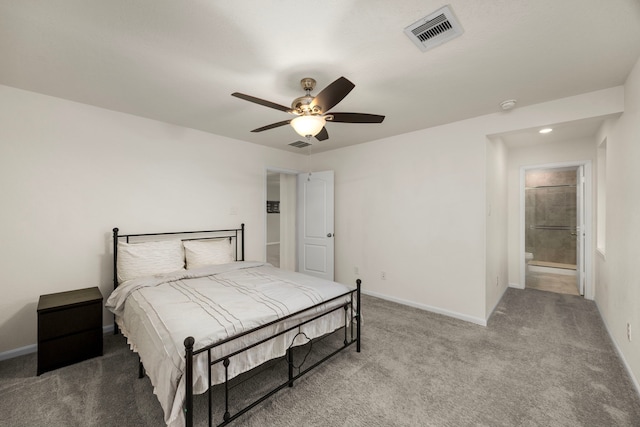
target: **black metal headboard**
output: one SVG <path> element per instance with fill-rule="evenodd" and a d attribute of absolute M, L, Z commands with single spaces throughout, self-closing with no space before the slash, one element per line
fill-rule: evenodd
<path fill-rule="evenodd" d="M 118 287 L 117 270 L 118 242 L 122 240 L 129 244 L 131 240 L 149 241 L 155 238 L 160 238 L 166 236 L 179 236 L 182 241 L 191 240 L 206 240 L 222 238 L 229 238 L 231 242 L 235 238 L 235 257 L 236 261 L 244 261 L 245 257 L 244 246 L 245 224 L 241 224 L 241 227 L 236 229 L 230 229 L 195 231 L 172 232 L 160 233 L 132 234 L 119 235 L 119 228 L 113 228 L 113 273 L 114 289 Z"/>

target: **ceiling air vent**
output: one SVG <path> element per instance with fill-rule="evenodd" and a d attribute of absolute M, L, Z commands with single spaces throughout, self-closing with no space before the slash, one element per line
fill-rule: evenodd
<path fill-rule="evenodd" d="M 424 52 L 461 35 L 464 31 L 451 10 L 449 6 L 444 6 L 433 13 L 417 21 L 404 29 L 405 34 Z"/>
<path fill-rule="evenodd" d="M 311 145 L 310 143 L 302 141 L 298 141 L 294 142 L 289 144 L 289 145 L 297 148 L 303 148 Z"/>

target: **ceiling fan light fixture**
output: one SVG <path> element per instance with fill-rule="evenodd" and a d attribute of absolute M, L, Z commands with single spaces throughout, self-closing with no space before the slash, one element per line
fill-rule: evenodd
<path fill-rule="evenodd" d="M 324 116 L 314 115 L 305 115 L 294 118 L 290 123 L 291 125 L 298 134 L 304 137 L 309 137 L 316 136 L 322 129 L 325 125 L 326 122 Z"/>
<path fill-rule="evenodd" d="M 331 112 L 332 108 L 340 102 L 355 86 L 354 84 L 344 77 L 340 77 L 321 90 L 315 97 L 310 94 L 315 85 L 315 81 L 311 78 L 305 78 L 301 80 L 302 87 L 307 93 L 306 95 L 295 99 L 290 108 L 280 104 L 237 92 L 231 93 L 232 96 L 260 105 L 285 112 L 296 117 L 290 120 L 284 120 L 251 130 L 251 132 L 261 132 L 290 124 L 298 134 L 308 139 L 314 137 L 319 141 L 327 140 L 329 135 L 325 125 L 327 121 L 347 123 L 382 123 L 385 117 L 380 115 L 360 113 L 345 113 Z"/>

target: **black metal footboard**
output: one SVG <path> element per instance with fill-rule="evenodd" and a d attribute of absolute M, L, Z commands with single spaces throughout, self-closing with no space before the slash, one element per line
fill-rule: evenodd
<path fill-rule="evenodd" d="M 357 352 L 361 352 L 361 280 L 358 278 L 356 289 L 346 292 L 331 299 L 261 326 L 200 349 L 194 350 L 195 341 L 193 337 L 189 337 L 184 340 L 185 350 L 185 400 L 184 407 L 186 426 L 193 427 L 194 407 L 193 379 L 194 359 L 198 354 L 207 353 L 208 367 L 208 425 L 225 426 L 263 401 L 284 388 L 293 386 L 294 381 L 343 350 L 355 343 Z M 344 325 L 336 331 L 344 330 L 344 339 L 341 346 L 306 368 L 299 367 L 299 372 L 295 375 L 292 347 L 288 349 L 285 358 L 288 365 L 288 376 L 287 380 L 275 386 L 265 394 L 241 409 L 232 414 L 229 407 L 229 369 L 232 357 L 249 350 L 257 346 L 282 335 L 300 328 L 307 324 L 337 311 L 344 310 Z M 266 338 L 257 341 L 216 359 L 212 359 L 212 350 L 222 345 L 291 318 L 309 313 L 315 309 L 346 297 L 348 301 L 331 309 L 299 322 L 292 326 Z M 223 383 L 224 393 L 224 410 L 222 420 L 218 425 L 213 422 L 212 373 L 212 368 L 221 362 L 224 369 L 225 379 Z"/>

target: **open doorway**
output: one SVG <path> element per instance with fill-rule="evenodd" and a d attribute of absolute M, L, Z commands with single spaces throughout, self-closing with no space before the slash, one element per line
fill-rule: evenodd
<path fill-rule="evenodd" d="M 266 261 L 279 268 L 291 271 L 296 271 L 296 180 L 297 172 L 293 171 L 275 170 L 268 169 L 266 175 Z"/>
<path fill-rule="evenodd" d="M 266 239 L 265 244 L 266 260 L 275 266 L 285 270 L 294 271 L 334 281 L 334 171 L 322 171 L 301 173 L 267 168 L 265 189 L 266 211 L 265 221 Z"/>
<path fill-rule="evenodd" d="M 524 266 L 523 282 L 526 288 L 576 295 L 591 295 L 589 285 L 590 281 L 588 265 L 590 261 L 586 248 L 590 247 L 590 227 L 586 218 L 590 216 L 590 204 L 586 187 L 587 181 L 585 174 L 588 165 L 584 162 L 561 165 L 548 165 L 523 168 L 522 172 L 523 214 L 522 223 L 524 242 L 523 254 Z"/>
<path fill-rule="evenodd" d="M 578 241 L 577 236 L 577 214 L 578 167 L 531 169 L 525 172 L 525 257 L 527 264 L 525 287 L 529 288 L 576 295 L 580 294 L 578 285 L 577 274 Z"/>
<path fill-rule="evenodd" d="M 275 172 L 267 172 L 267 196 L 266 219 L 267 240 L 266 245 L 266 261 L 276 267 L 280 267 L 280 174 Z"/>

